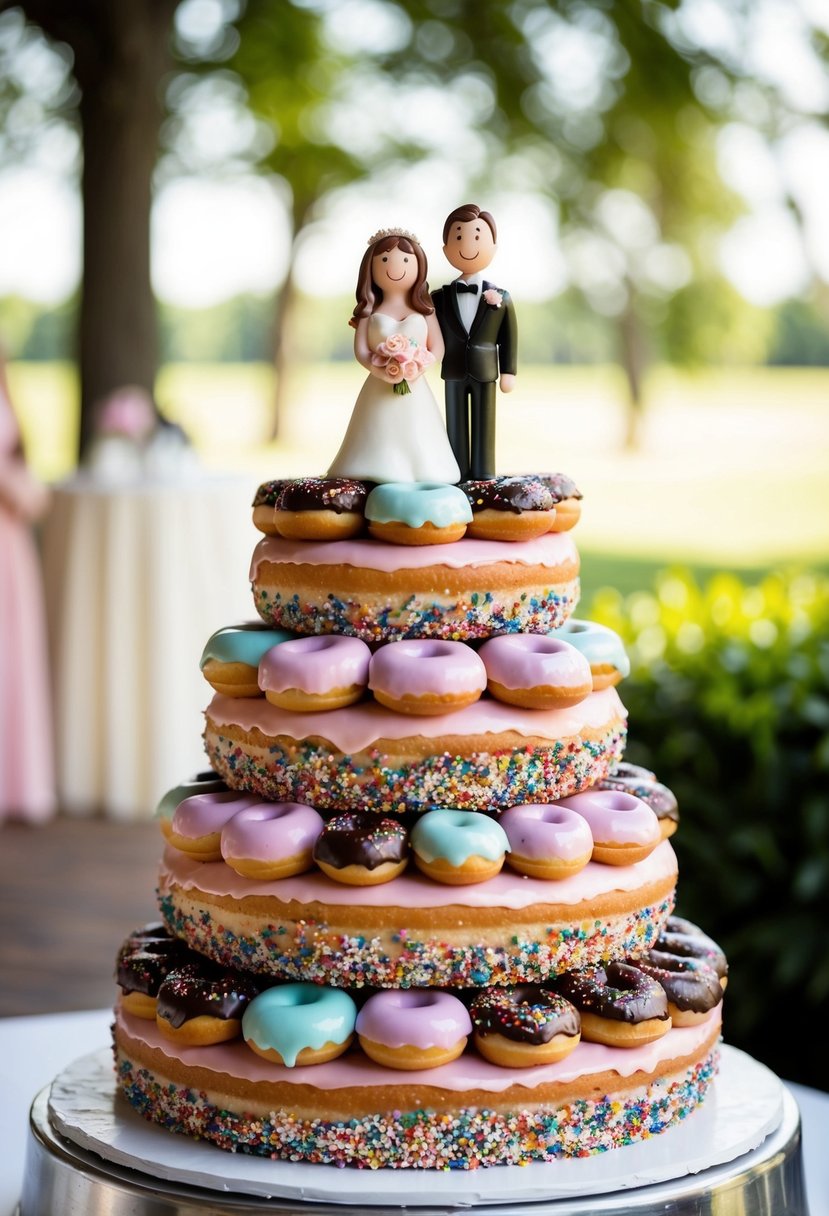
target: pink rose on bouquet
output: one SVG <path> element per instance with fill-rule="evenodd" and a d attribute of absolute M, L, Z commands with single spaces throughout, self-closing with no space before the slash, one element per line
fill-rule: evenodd
<path fill-rule="evenodd" d="M 501 307 L 503 300 L 503 294 L 496 289 L 490 288 L 483 292 L 483 299 L 487 304 L 496 309 Z"/>
<path fill-rule="evenodd" d="M 392 388 L 396 394 L 403 395 L 411 392 L 408 381 L 415 379 L 423 369 L 435 361 L 434 355 L 424 347 L 400 332 L 392 335 L 377 346 L 371 357 L 372 366 L 383 368 L 388 376 L 395 381 Z"/>

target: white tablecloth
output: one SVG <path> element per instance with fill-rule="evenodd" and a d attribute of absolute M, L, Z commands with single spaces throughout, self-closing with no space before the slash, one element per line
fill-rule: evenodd
<path fill-rule="evenodd" d="M 101 811 L 119 819 L 149 817 L 163 791 L 205 765 L 201 739 L 203 710 L 212 694 L 197 666 L 205 641 L 215 629 L 255 616 L 248 581 L 249 558 L 258 536 L 249 517 L 254 487 L 246 479 L 191 474 L 174 482 L 159 481 L 112 487 L 82 477 L 57 488 L 44 530 L 44 575 L 54 680 L 58 792 L 61 807 L 75 814 Z"/>

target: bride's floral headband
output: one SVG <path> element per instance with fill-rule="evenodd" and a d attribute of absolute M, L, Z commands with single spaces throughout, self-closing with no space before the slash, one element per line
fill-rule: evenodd
<path fill-rule="evenodd" d="M 393 227 L 379 230 L 368 239 L 367 245 L 372 245 L 381 240 L 392 236 L 403 237 L 419 245 L 420 241 L 414 233 L 402 228 Z"/>

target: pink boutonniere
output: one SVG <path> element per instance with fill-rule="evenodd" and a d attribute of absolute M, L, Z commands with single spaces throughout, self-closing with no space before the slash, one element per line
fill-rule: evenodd
<path fill-rule="evenodd" d="M 503 300 L 503 294 L 494 288 L 491 288 L 484 291 L 483 296 L 484 301 L 490 306 L 497 309 L 501 307 Z"/>

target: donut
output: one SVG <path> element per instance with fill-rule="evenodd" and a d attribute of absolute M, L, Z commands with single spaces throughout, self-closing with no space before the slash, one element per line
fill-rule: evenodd
<path fill-rule="evenodd" d="M 402 989 L 379 992 L 370 997 L 357 1015 L 356 1028 L 360 1045 L 368 1057 L 384 1067 L 406 1071 L 436 1068 L 455 1060 L 463 1052 L 472 1029 L 472 1023 L 466 1007 L 456 996 L 437 990 Z"/>
<path fill-rule="evenodd" d="M 252 518 L 254 526 L 260 531 L 267 535 L 276 535 L 278 531 L 274 519 L 274 512 L 277 499 L 283 488 L 290 484 L 290 480 L 280 479 L 263 482 L 257 489 L 252 504 Z"/>
<path fill-rule="evenodd" d="M 486 881 L 499 873 L 510 846 L 505 831 L 495 820 L 476 812 L 441 809 L 433 810 L 421 816 L 413 827 L 410 838 L 415 864 L 423 873 L 439 882 L 451 885 L 465 885 Z"/>
<path fill-rule="evenodd" d="M 370 658 L 368 687 L 377 701 L 395 712 L 419 716 L 437 715 L 458 710 L 477 701 L 486 687 L 487 679 L 484 664 L 478 654 L 464 643 L 431 639 L 390 642 L 380 647 Z"/>
<path fill-rule="evenodd" d="M 684 918 L 672 915 L 667 920 L 653 948 L 656 952 L 703 962 L 714 970 L 718 976 L 723 989 L 727 986 L 728 968 L 726 956 L 719 946 L 697 926 Z"/>
<path fill-rule="evenodd" d="M 155 1019 L 159 986 L 168 974 L 191 958 L 191 953 L 182 941 L 174 936 L 160 923 L 152 923 L 130 934 L 119 949 L 116 965 L 116 977 L 122 993 L 120 1001 L 121 1008 L 135 1016 L 151 1020 Z"/>
<path fill-rule="evenodd" d="M 672 836 L 679 826 L 679 815 L 676 797 L 669 788 L 657 781 L 655 774 L 640 766 L 620 760 L 598 784 L 597 788 L 619 790 L 632 794 L 648 804 L 657 816 L 663 840 Z"/>
<path fill-rule="evenodd" d="M 172 818 L 169 842 L 175 848 L 201 862 L 222 861 L 221 842 L 222 831 L 228 821 L 241 810 L 261 803 L 261 799 L 254 795 L 229 790 L 222 792 L 196 794 L 182 800 L 177 806 Z"/>
<path fill-rule="evenodd" d="M 277 498 L 274 513 L 274 525 L 279 535 L 288 539 L 306 541 L 344 540 L 358 535 L 364 530 L 364 512 L 369 489 L 365 482 L 345 477 L 328 478 L 302 478 L 286 482 Z"/>
<path fill-rule="evenodd" d="M 183 1046 L 196 1047 L 225 1042 L 238 1037 L 241 1031 L 241 1021 L 243 1014 L 259 991 L 259 987 L 250 976 L 219 966 L 205 959 L 185 964 L 167 975 L 159 987 L 157 997 L 156 1024 L 163 1035 Z"/>
<path fill-rule="evenodd" d="M 688 1026 L 704 1020 L 707 1016 L 723 999 L 723 991 L 720 979 L 715 970 L 706 963 L 699 960 L 670 954 L 655 950 L 641 959 L 629 960 L 630 964 L 661 985 L 668 999 L 668 1010 L 673 1026 Z"/>
<path fill-rule="evenodd" d="M 570 618 L 560 626 L 550 632 L 550 636 L 563 640 L 578 649 L 588 661 L 591 670 L 593 691 L 597 691 L 617 684 L 630 673 L 630 663 L 621 639 L 612 629 L 594 622 Z"/>
<path fill-rule="evenodd" d="M 560 803 L 546 804 L 524 804 L 508 809 L 501 814 L 498 821 L 508 837 L 510 851 L 506 859 L 508 865 L 516 872 L 551 881 L 561 880 L 577 873 L 590 861 L 593 850 L 592 834 L 585 818 Z"/>
<path fill-rule="evenodd" d="M 561 473 L 536 474 L 538 480 L 549 490 L 552 496 L 555 509 L 555 515 L 552 530 L 558 532 L 568 531 L 579 521 L 581 513 L 581 500 L 583 496 L 572 479 Z"/>
<path fill-rule="evenodd" d="M 643 860 L 661 843 L 662 836 L 656 815 L 642 800 L 622 791 L 592 789 L 562 800 L 560 804 L 573 810 L 586 819 L 594 840 L 592 860 L 605 864 L 625 866 Z"/>
<path fill-rule="evenodd" d="M 569 1055 L 581 1040 L 581 1025 L 579 1012 L 572 1003 L 558 993 L 529 986 L 520 986 L 512 989 L 491 987 L 476 997 L 470 1009 L 474 1032 L 473 1042 L 480 1054 L 491 1063 L 507 1068 L 525 1068 L 554 1063 Z"/>
<path fill-rule="evenodd" d="M 472 510 L 472 520 L 468 527 L 468 536 L 479 539 L 501 541 L 519 541 L 542 535 L 551 530 L 555 516 L 555 505 L 551 493 L 540 480 L 530 477 L 511 476 L 461 482 L 459 487 L 465 494 Z"/>
<path fill-rule="evenodd" d="M 205 678 L 215 691 L 231 697 L 258 697 L 260 693 L 258 682 L 258 665 L 263 654 L 270 649 L 295 637 L 294 633 L 279 629 L 270 629 L 258 620 L 220 629 L 213 633 L 204 647 L 200 662 L 200 668 Z"/>
<path fill-rule="evenodd" d="M 405 483 L 401 482 L 378 485 L 370 493 L 366 503 L 365 514 L 370 534 L 377 539 L 396 545 L 440 545 L 455 542 L 462 538 L 473 515 L 465 494 L 458 487 L 441 483 L 423 482 Z"/>
<path fill-rule="evenodd" d="M 325 824 L 314 845 L 313 860 L 326 875 L 338 882 L 353 886 L 371 886 L 383 884 L 399 876 L 407 866 L 409 853 L 408 833 L 400 821 L 347 811 L 335 817 Z"/>
<path fill-rule="evenodd" d="M 259 685 L 270 703 L 282 709 L 300 713 L 328 711 L 348 706 L 360 699 L 367 687 L 371 653 L 366 643 L 358 638 L 335 636 L 297 638 L 266 651 L 259 663 L 258 675 Z"/>
<path fill-rule="evenodd" d="M 636 967 L 622 962 L 612 962 L 604 966 L 566 973 L 555 980 L 554 989 L 573 1003 L 580 1012 L 582 1037 L 587 1041 L 614 1047 L 634 1048 L 659 1039 L 671 1029 L 667 997 L 661 985 Z"/>
<path fill-rule="evenodd" d="M 224 780 L 210 768 L 197 774 L 189 780 L 167 791 L 158 803 L 154 816 L 158 821 L 164 838 L 169 840 L 173 815 L 179 803 L 196 794 L 207 793 L 228 792 L 228 787 Z"/>
<path fill-rule="evenodd" d="M 308 983 L 283 984 L 267 990 L 252 1000 L 245 1011 L 242 1021 L 242 1032 L 246 1043 L 257 1055 L 288 1068 L 320 1064 L 333 1059 L 345 1052 L 352 1042 L 357 1011 L 353 999 L 344 991 Z"/>
<path fill-rule="evenodd" d="M 533 709 L 552 709 L 569 707 L 582 701 L 592 692 L 592 677 L 588 661 L 576 648 L 555 637 L 530 634 L 505 635 L 485 641 L 478 653 L 486 669 L 487 689 L 492 696 L 505 703 Z"/>
<path fill-rule="evenodd" d="M 262 803 L 239 810 L 222 830 L 220 847 L 223 859 L 235 872 L 245 877 L 266 881 L 272 881 L 305 872 L 313 866 L 313 846 L 323 827 L 323 819 L 313 808 L 299 803 Z"/>

